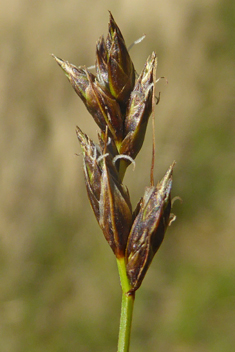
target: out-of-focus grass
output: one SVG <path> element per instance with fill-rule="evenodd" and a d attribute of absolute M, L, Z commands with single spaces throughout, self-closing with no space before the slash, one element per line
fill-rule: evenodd
<path fill-rule="evenodd" d="M 177 161 L 174 177 L 173 195 L 180 195 L 184 203 L 176 202 L 173 209 L 178 219 L 172 225 L 137 295 L 133 325 L 132 351 L 215 352 L 234 350 L 235 290 L 234 274 L 235 264 L 234 220 L 235 204 L 234 180 L 235 176 L 234 63 L 235 42 L 234 37 L 235 10 L 233 1 L 149 1 L 147 5 L 145 1 L 104 2 L 60 1 L 35 2 L 13 0 L 2 5 L 0 16 L 0 85 L 1 97 L 0 104 L 1 126 L 0 153 L 1 160 L 0 249 L 0 343 L 2 352 L 81 351 L 115 351 L 119 318 L 120 292 L 115 260 L 97 225 L 87 200 L 83 180 L 81 157 L 74 155 L 80 152 L 74 129 L 76 124 L 95 139 L 97 128 L 86 110 L 49 54 L 53 53 L 78 65 L 92 65 L 94 61 L 95 43 L 99 36 L 107 32 L 108 13 L 107 8 L 111 10 L 129 44 L 146 32 L 146 40 L 132 49 L 131 55 L 139 73 L 150 51 L 156 50 L 158 57 L 158 75 L 168 77 L 168 86 L 162 79 L 155 90 L 161 90 L 161 102 L 156 108 L 156 180 L 160 179 L 173 159 Z M 151 130 L 149 127 L 145 144 L 137 160 L 136 171 L 129 170 L 126 179 L 134 203 L 138 201 L 149 181 L 151 154 Z"/>

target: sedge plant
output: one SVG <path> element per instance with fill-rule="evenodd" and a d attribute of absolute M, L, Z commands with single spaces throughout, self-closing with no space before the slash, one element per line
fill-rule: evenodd
<path fill-rule="evenodd" d="M 116 258 L 120 278 L 122 293 L 122 298 L 118 345 L 118 352 L 129 352 L 132 316 L 136 290 L 139 288 L 153 258 L 163 240 L 166 230 L 172 219 L 171 214 L 171 199 L 172 175 L 174 163 L 170 166 L 162 180 L 155 187 L 152 176 L 150 186 L 146 187 L 144 194 L 133 211 L 129 193 L 127 187 L 122 183 L 127 167 L 133 162 L 142 147 L 148 122 L 155 103 L 155 89 L 157 58 L 154 52 L 148 57 L 141 73 L 137 75 L 122 34 L 110 12 L 107 38 L 101 37 L 96 44 L 96 57 L 95 68 L 96 74 L 91 73 L 85 66 L 76 67 L 68 62 L 53 56 L 58 64 L 62 68 L 77 94 L 82 100 L 100 129 L 98 136 L 98 143 L 96 143 L 77 126 L 76 133 L 81 146 L 83 158 L 83 167 L 87 192 L 93 212 L 104 235 Z"/>

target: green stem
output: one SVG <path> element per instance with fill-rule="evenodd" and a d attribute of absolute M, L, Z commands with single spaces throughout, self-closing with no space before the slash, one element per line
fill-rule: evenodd
<path fill-rule="evenodd" d="M 130 340 L 131 326 L 135 293 L 127 293 L 130 291 L 131 287 L 129 280 L 126 273 L 125 260 L 124 258 L 117 258 L 117 262 L 122 290 L 122 302 L 121 309 L 120 324 L 119 331 L 118 348 L 117 352 L 128 352 L 129 350 Z"/>

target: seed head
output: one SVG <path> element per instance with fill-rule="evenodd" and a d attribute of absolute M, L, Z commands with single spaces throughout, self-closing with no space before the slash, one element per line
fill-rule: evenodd
<path fill-rule="evenodd" d="M 157 186 L 147 187 L 143 196 L 133 214 L 128 190 L 122 182 L 127 167 L 136 157 L 142 147 L 149 118 L 153 109 L 155 77 L 157 64 L 157 58 L 154 52 L 149 56 L 141 73 L 135 83 L 135 70 L 122 34 L 111 13 L 110 14 L 107 39 L 101 36 L 96 45 L 95 75 L 84 66 L 76 67 L 68 62 L 53 56 L 68 78 L 74 89 L 83 102 L 100 129 L 98 136 L 98 145 L 93 141 L 77 127 L 77 136 L 82 147 L 84 173 L 87 192 L 93 211 L 106 239 L 117 258 L 125 257 L 126 270 L 133 292 L 139 288 L 153 258 L 163 240 L 169 221 L 171 209 L 171 195 L 173 163 L 161 181 Z"/>

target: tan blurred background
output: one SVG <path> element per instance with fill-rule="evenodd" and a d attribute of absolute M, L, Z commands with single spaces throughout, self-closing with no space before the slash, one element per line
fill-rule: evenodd
<path fill-rule="evenodd" d="M 0 146 L 1 167 L 0 182 L 0 352 L 69 352 L 116 351 L 121 294 L 115 260 L 96 222 L 87 200 L 83 177 L 81 157 L 74 155 L 81 151 L 75 135 L 75 124 L 96 140 L 97 127 L 65 77 L 50 55 L 52 53 L 77 65 L 93 65 L 95 58 L 95 43 L 100 35 L 107 34 L 108 10 L 111 10 L 122 31 L 128 45 L 146 33 L 146 39 L 131 50 L 131 56 L 139 73 L 148 55 L 155 49 L 158 57 L 158 76 L 167 76 L 169 85 L 163 80 L 157 84 L 156 91 L 161 91 L 161 102 L 156 108 L 156 181 L 160 179 L 172 161 L 176 160 L 173 188 L 173 196 L 179 195 L 184 203 L 176 202 L 173 209 L 178 218 L 168 230 L 166 238 L 136 296 L 131 348 L 134 352 L 207 352 L 234 351 L 235 337 L 235 138 L 234 101 L 235 4 L 233 0 L 145 0 L 96 1 L 66 0 L 51 1 L 10 0 L 1 3 L 0 22 L 0 127 L 1 131 Z M 135 172 L 130 168 L 125 179 L 135 205 L 149 183 L 151 152 L 151 126 L 149 126 L 144 146 L 138 158 Z"/>

